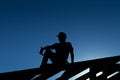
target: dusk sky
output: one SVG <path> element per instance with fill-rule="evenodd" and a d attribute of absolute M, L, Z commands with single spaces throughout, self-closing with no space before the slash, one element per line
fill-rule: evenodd
<path fill-rule="evenodd" d="M 75 58 L 75 62 L 93 59 L 105 57 L 116 56 L 120 55 L 120 1 L 118 0 L 1 0 L 0 3 L 0 73 L 5 72 L 20 70 L 33 68 L 37 68 L 41 64 L 42 56 L 38 54 L 40 47 L 53 44 L 57 42 L 58 42 L 58 40 L 56 36 L 58 33 L 62 31 L 66 33 L 68 37 L 67 41 L 71 42 L 74 48 Z"/>

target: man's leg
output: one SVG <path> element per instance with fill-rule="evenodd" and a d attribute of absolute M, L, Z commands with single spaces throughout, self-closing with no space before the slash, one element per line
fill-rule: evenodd
<path fill-rule="evenodd" d="M 48 59 L 50 59 L 53 63 L 54 61 L 54 56 L 53 52 L 49 49 L 46 49 L 46 50 L 43 57 L 41 66 L 45 66 L 47 63 Z"/>

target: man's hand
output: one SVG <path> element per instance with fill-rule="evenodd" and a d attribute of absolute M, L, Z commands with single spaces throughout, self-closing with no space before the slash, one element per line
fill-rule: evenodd
<path fill-rule="evenodd" d="M 39 53 L 42 55 L 43 55 L 43 50 L 44 50 L 42 46 Z"/>

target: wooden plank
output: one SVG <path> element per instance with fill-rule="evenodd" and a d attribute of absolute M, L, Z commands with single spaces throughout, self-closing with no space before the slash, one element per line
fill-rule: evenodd
<path fill-rule="evenodd" d="M 109 79 L 107 80 L 120 80 L 120 73 L 117 74 Z"/>
<path fill-rule="evenodd" d="M 0 73 L 0 80 L 29 80 L 34 76 L 38 74 L 39 74 L 39 70 L 41 69 L 38 68 L 33 68 L 35 69 L 30 69 L 17 71 L 9 72 L 4 73 Z"/>
<path fill-rule="evenodd" d="M 77 80 L 85 80 L 89 78 L 90 77 L 90 73 L 88 73 L 76 79 Z"/>
<path fill-rule="evenodd" d="M 64 67 L 61 65 L 57 66 L 57 67 L 54 65 L 53 64 L 47 65 L 48 66 L 43 69 L 37 68 L 24 70 L 9 72 L 4 73 L 0 73 L 0 80 L 29 80 L 35 76 L 35 75 L 40 74 L 41 74 L 41 77 L 48 78 L 52 76 L 62 70 L 66 70 L 66 72 L 62 75 L 63 79 L 67 76 L 67 78 L 69 78 L 73 76 L 74 76 L 82 71 L 87 68 L 89 68 L 94 65 L 96 67 L 98 65 L 102 65 L 102 66 L 106 65 L 110 65 L 114 64 L 119 61 L 120 61 L 120 56 L 113 56 L 115 57 L 110 57 L 98 59 L 91 60 L 79 62 L 75 62 L 74 64 L 70 64 L 64 65 Z M 120 69 L 119 65 L 117 68 L 120 70 Z M 97 67 L 96 69 L 98 69 Z"/>

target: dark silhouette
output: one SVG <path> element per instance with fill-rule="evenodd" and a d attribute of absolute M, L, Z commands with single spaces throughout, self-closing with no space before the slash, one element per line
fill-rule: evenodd
<path fill-rule="evenodd" d="M 59 43 L 55 43 L 55 44 L 44 47 L 41 47 L 40 52 L 41 55 L 42 53 L 43 57 L 42 63 L 40 67 L 43 68 L 46 66 L 48 60 L 49 58 L 52 62 L 52 64 L 62 66 L 68 63 L 68 62 L 67 60 L 70 53 L 71 57 L 71 63 L 74 63 L 74 57 L 73 48 L 70 42 L 66 42 L 66 38 L 67 38 L 66 34 L 64 32 L 60 32 L 57 36 L 58 37 Z M 53 49 L 54 51 L 55 52 L 52 51 Z M 43 53 L 44 50 L 44 55 Z"/>
<path fill-rule="evenodd" d="M 70 66 L 72 67 L 67 69 L 67 68 L 65 69 L 63 68 L 62 70 L 67 70 L 69 73 L 61 77 L 63 78 L 60 79 L 53 79 L 56 80 L 67 80 L 81 72 L 82 72 L 87 69 L 89 69 L 89 71 L 83 75 L 81 75 L 77 77 L 73 80 L 87 80 L 89 78 L 91 80 L 120 80 L 120 55 L 117 56 L 113 56 L 104 58 L 94 59 L 95 60 L 90 60 L 79 62 L 73 62 L 75 63 Z M 47 71 L 44 72 L 43 73 L 41 68 L 35 68 L 22 70 L 14 71 L 10 72 L 0 73 L 0 80 L 45 80 L 53 76 L 59 72 L 60 70 L 53 66 L 55 65 L 51 64 L 49 65 L 48 66 Z M 102 74 L 98 76 L 95 76 L 100 72 L 102 72 Z M 35 76 L 40 74 L 40 75 L 37 79 Z M 117 73 L 118 74 L 114 75 L 111 74 Z M 112 76 L 110 78 L 110 75 L 112 75 Z M 65 65 L 67 66 L 70 64 Z M 42 73 L 43 74 L 45 75 L 41 75 Z M 52 70 L 53 69 L 55 70 Z"/>

